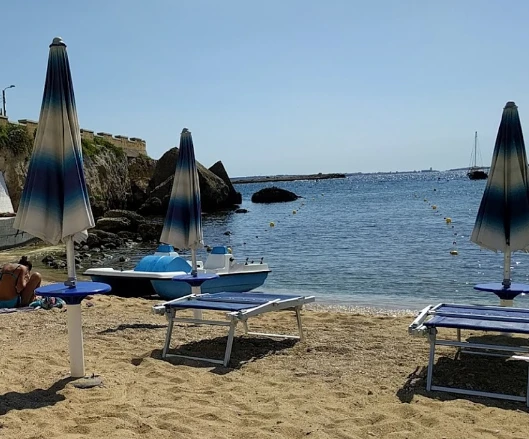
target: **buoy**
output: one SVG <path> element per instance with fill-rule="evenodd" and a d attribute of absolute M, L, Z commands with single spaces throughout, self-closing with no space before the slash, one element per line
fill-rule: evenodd
<path fill-rule="evenodd" d="M 433 210 L 437 209 L 437 206 L 436 205 L 432 205 L 432 209 L 435 209 Z"/>
<path fill-rule="evenodd" d="M 274 227 L 275 225 L 275 223 L 274 222 L 270 222 L 270 227 Z"/>
<path fill-rule="evenodd" d="M 458 251 L 456 250 L 451 250 L 450 253 L 452 255 L 458 255 Z"/>
<path fill-rule="evenodd" d="M 295 210 L 294 209 L 292 213 L 295 214 L 298 212 Z"/>
<path fill-rule="evenodd" d="M 450 224 L 452 222 L 451 218 L 447 217 L 446 219 L 445 217 L 446 224 Z"/>

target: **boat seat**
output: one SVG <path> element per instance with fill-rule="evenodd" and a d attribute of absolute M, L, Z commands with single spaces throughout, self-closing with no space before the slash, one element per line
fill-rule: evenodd
<path fill-rule="evenodd" d="M 229 254 L 210 254 L 207 258 L 204 265 L 204 269 L 211 269 L 228 268 L 229 266 L 231 255 Z"/>

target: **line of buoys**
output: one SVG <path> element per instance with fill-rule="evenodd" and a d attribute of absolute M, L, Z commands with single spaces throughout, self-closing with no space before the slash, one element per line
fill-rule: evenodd
<path fill-rule="evenodd" d="M 431 207 L 433 211 L 437 214 L 442 214 L 439 210 L 437 205 L 435 204 L 430 203 L 427 197 L 424 197 L 424 202 L 427 202 Z M 456 256 L 460 253 L 458 251 L 455 247 L 457 244 L 456 240 L 454 239 L 452 243 L 453 247 L 454 246 L 451 250 L 449 250 L 450 255 L 455 256 Z M 453 230 L 454 229 L 454 225 L 452 223 L 452 218 L 450 217 L 444 217 L 445 223 L 450 226 Z M 458 235 L 457 231 L 454 231 L 454 236 Z M 432 189 L 435 193 L 438 190 L 435 188 Z"/>

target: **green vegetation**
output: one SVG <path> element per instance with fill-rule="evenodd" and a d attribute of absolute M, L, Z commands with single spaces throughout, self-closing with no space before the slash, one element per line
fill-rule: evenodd
<path fill-rule="evenodd" d="M 0 127 L 0 151 L 10 150 L 14 155 L 23 154 L 29 154 L 32 150 L 34 138 L 28 132 L 25 126 L 8 123 L 9 124 Z"/>
<path fill-rule="evenodd" d="M 125 158 L 126 154 L 123 148 L 117 146 L 107 140 L 97 136 L 90 140 L 83 137 L 81 142 L 82 144 L 83 155 L 88 157 L 92 157 L 100 153 L 103 149 L 107 150 L 111 152 L 118 158 Z"/>

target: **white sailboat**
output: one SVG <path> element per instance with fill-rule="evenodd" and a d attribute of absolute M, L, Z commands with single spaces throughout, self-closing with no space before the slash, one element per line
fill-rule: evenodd
<path fill-rule="evenodd" d="M 474 141 L 474 147 L 473 152 L 471 156 L 471 165 L 468 170 L 467 175 L 471 180 L 480 180 L 487 179 L 488 175 L 485 171 L 484 167 L 477 165 L 478 143 L 478 136 L 476 130 Z"/>

